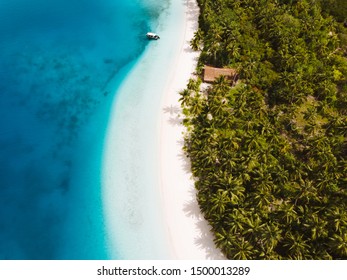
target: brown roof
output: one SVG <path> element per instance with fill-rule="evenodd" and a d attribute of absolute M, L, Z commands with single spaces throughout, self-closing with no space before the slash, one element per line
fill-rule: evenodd
<path fill-rule="evenodd" d="M 207 82 L 212 82 L 217 78 L 220 76 L 227 76 L 225 77 L 231 80 L 232 79 L 236 73 L 235 69 L 227 68 L 216 68 L 208 66 L 205 66 L 204 69 L 204 81 Z"/>

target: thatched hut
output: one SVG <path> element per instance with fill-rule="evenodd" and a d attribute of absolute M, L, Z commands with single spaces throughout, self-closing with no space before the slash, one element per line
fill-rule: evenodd
<path fill-rule="evenodd" d="M 229 68 L 217 68 L 209 66 L 205 66 L 204 68 L 204 72 L 203 81 L 206 82 L 214 82 L 216 78 L 217 78 L 220 76 L 225 76 L 228 80 L 232 81 L 231 82 L 235 80 L 237 74 L 235 69 Z"/>

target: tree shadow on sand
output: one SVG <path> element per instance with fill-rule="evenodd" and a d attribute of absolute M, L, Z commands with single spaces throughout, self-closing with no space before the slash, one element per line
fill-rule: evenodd
<path fill-rule="evenodd" d="M 179 158 L 181 163 L 181 167 L 183 171 L 184 170 L 186 174 L 191 174 L 191 163 L 189 157 L 185 154 L 183 150 L 177 155 Z M 182 140 L 177 142 L 181 145 L 182 147 L 184 142 L 183 140 Z M 182 145 L 181 144 L 182 142 Z"/>
<path fill-rule="evenodd" d="M 170 117 L 170 119 L 168 121 L 170 124 L 174 126 L 174 125 L 178 125 L 177 126 L 182 124 L 183 120 L 183 119 L 178 116 L 174 117 Z"/>
<path fill-rule="evenodd" d="M 195 238 L 194 242 L 196 246 L 204 251 L 206 255 L 206 259 L 215 260 L 221 260 L 225 259 L 224 255 L 216 247 L 214 243 L 214 238 L 212 233 L 211 228 L 208 223 L 203 216 L 200 210 L 198 203 L 196 199 L 196 191 L 193 182 L 190 187 L 189 196 L 188 201 L 183 205 L 183 210 L 186 216 L 194 219 L 195 226 L 197 230 L 198 234 Z M 191 165 L 190 160 L 187 156 L 183 150 L 182 150 L 178 156 L 182 164 L 182 168 L 187 174 L 191 174 Z M 183 146 L 184 140 L 182 139 L 177 142 Z"/>
<path fill-rule="evenodd" d="M 192 2 L 196 0 L 183 0 L 184 4 L 187 8 L 186 14 L 187 16 L 187 21 L 192 21 L 193 23 L 191 27 L 191 29 L 195 32 L 197 29 L 198 31 L 198 23 L 197 19 L 199 16 L 199 10 L 198 6 L 194 3 Z M 184 52 L 189 53 L 193 53 L 197 52 L 193 50 L 190 46 L 190 41 L 186 41 L 186 45 L 189 47 L 184 48 Z M 198 56 L 193 60 L 198 61 Z"/>
<path fill-rule="evenodd" d="M 170 125 L 175 126 L 182 125 L 183 119 L 180 113 L 181 113 L 181 110 L 179 106 L 175 106 L 172 105 L 165 107 L 163 110 L 165 114 L 169 114 L 171 115 L 169 119 L 167 120 Z"/>
<path fill-rule="evenodd" d="M 169 114 L 171 115 L 180 113 L 181 111 L 181 109 L 177 106 L 169 105 L 171 106 L 168 106 L 163 109 L 164 113 Z"/>
<path fill-rule="evenodd" d="M 194 51 L 191 47 L 187 47 L 182 50 L 186 53 L 196 53 L 196 51 Z M 197 62 L 199 61 L 199 57 L 197 56 L 192 59 L 196 62 Z M 187 42 L 188 46 L 190 43 L 188 40 Z"/>
<path fill-rule="evenodd" d="M 197 19 L 199 15 L 199 8 L 194 1 L 196 0 L 183 0 L 184 5 L 188 8 L 187 9 L 186 14 L 188 15 L 187 20 L 190 21 L 194 21 L 194 29 L 195 31 L 198 27 L 198 22 L 196 21 L 196 17 Z"/>
<path fill-rule="evenodd" d="M 206 259 L 213 260 L 225 260 L 225 256 L 221 253 L 219 249 L 217 249 L 213 241 L 213 235 L 211 231 L 211 227 L 210 226 L 201 213 L 200 209 L 196 200 L 196 190 L 192 189 L 190 192 L 190 199 L 185 204 L 183 210 L 186 216 L 189 217 L 194 218 L 195 223 L 195 227 L 197 228 L 199 233 L 197 237 L 195 238 L 194 242 L 197 247 L 205 251 Z"/>

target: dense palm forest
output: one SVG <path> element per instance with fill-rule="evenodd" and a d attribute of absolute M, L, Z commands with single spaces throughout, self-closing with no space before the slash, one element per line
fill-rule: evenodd
<path fill-rule="evenodd" d="M 185 150 L 191 161 L 192 172 L 196 182 L 197 198 L 202 212 L 212 227 L 216 244 L 229 259 L 347 259 L 347 68 L 346 25 L 347 13 L 345 0 L 281 0 L 198 0 L 200 8 L 199 28 L 191 42 L 193 49 L 201 51 L 196 78 L 190 80 L 186 90 L 181 92 L 181 101 L 185 116 L 184 122 L 187 127 Z M 220 67 L 232 67 L 238 71 L 238 81 L 232 83 L 222 76 L 207 88 L 202 87 L 200 75 L 205 64 Z M 330 10 L 324 9 L 328 5 Z"/>

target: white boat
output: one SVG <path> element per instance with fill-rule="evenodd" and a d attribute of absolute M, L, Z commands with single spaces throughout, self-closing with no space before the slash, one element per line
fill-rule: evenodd
<path fill-rule="evenodd" d="M 149 31 L 146 35 L 148 39 L 152 39 L 156 40 L 160 39 L 159 35 L 155 33 L 150 32 Z"/>

